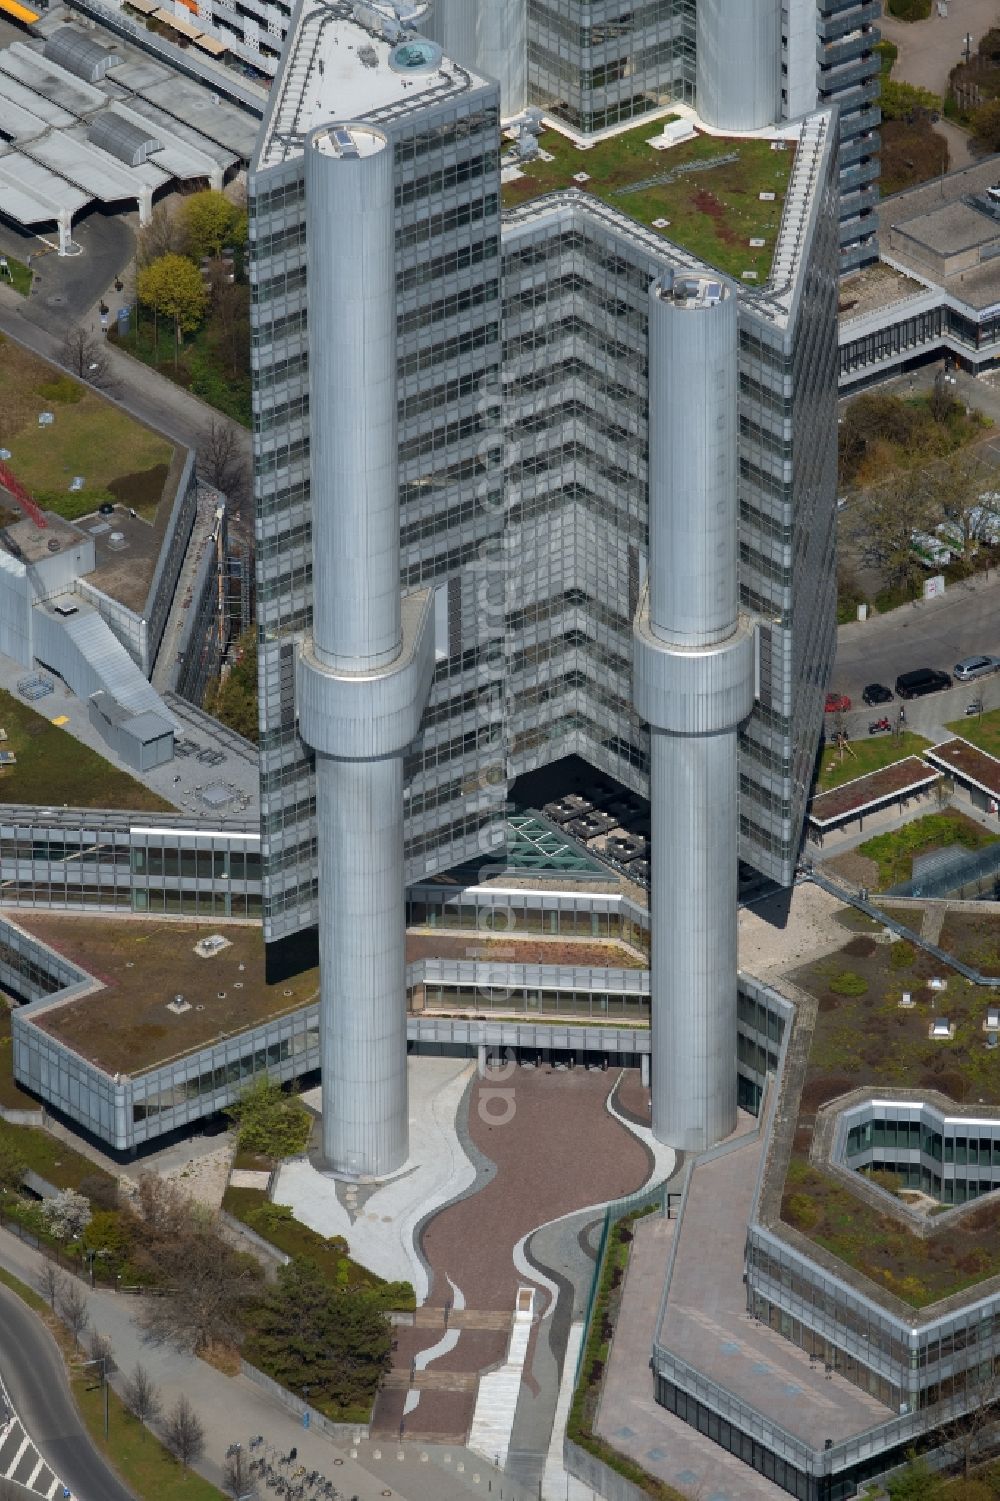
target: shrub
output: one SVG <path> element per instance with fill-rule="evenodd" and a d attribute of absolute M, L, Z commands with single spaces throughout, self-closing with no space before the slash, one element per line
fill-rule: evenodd
<path fill-rule="evenodd" d="M 829 989 L 838 995 L 857 997 L 864 995 L 868 990 L 868 983 L 863 977 L 852 971 L 845 970 L 829 981 Z"/>
<path fill-rule="evenodd" d="M 891 16 L 904 21 L 911 22 L 927 19 L 931 13 L 932 0 L 889 0 L 888 11 Z"/>
<path fill-rule="evenodd" d="M 783 1207 L 783 1218 L 793 1227 L 805 1232 L 814 1230 L 822 1218 L 822 1211 L 811 1196 L 804 1193 L 795 1193 L 787 1197 Z"/>
<path fill-rule="evenodd" d="M 238 1124 L 238 1149 L 274 1158 L 288 1157 L 302 1152 L 308 1143 L 314 1118 L 298 1098 L 288 1094 L 277 1084 L 263 1077 L 253 1084 L 226 1113 Z"/>
<path fill-rule="evenodd" d="M 898 971 L 911 968 L 916 957 L 916 951 L 913 945 L 907 940 L 901 940 L 891 944 L 889 956 L 891 969 Z"/>

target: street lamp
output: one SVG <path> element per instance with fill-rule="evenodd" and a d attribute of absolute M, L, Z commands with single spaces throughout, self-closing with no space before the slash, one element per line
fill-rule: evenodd
<path fill-rule="evenodd" d="M 104 1410 L 104 1436 L 107 1441 L 109 1434 L 109 1414 L 108 1375 L 107 1371 L 108 1355 L 103 1355 L 80 1363 L 82 1369 L 97 1364 L 100 1368 L 101 1386 L 103 1390 L 104 1400 L 103 1406 Z"/>

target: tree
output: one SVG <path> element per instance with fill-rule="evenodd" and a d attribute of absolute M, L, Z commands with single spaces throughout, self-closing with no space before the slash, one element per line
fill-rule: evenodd
<path fill-rule="evenodd" d="M 114 382 L 104 340 L 99 339 L 82 324 L 74 324 L 68 328 L 64 337 L 61 352 L 62 363 L 78 378 L 97 388 L 106 390 L 113 387 Z"/>
<path fill-rule="evenodd" d="M 967 1371 L 965 1377 L 965 1395 L 968 1406 L 966 1412 L 945 1426 L 940 1433 L 940 1447 L 967 1481 L 974 1467 L 990 1449 L 991 1431 L 996 1423 L 1000 1401 L 1000 1369 L 994 1369 L 988 1361 L 984 1366 Z"/>
<path fill-rule="evenodd" d="M 255 1258 L 235 1250 L 220 1234 L 216 1217 L 184 1196 L 177 1187 L 146 1173 L 139 1181 L 139 1203 L 144 1213 L 134 1249 L 135 1262 L 160 1294 L 147 1301 L 140 1316 L 148 1340 L 152 1343 L 165 1343 L 197 1353 L 212 1345 L 237 1346 L 241 1340 L 244 1310 L 257 1294 L 262 1271 Z"/>
<path fill-rule="evenodd" d="M 63 1273 L 55 1262 L 45 1259 L 37 1275 L 39 1289 L 54 1311 L 63 1294 L 66 1284 L 66 1279 Z"/>
<path fill-rule="evenodd" d="M 93 1330 L 87 1343 L 87 1349 L 88 1357 L 93 1361 L 102 1363 L 102 1380 L 106 1380 L 118 1370 L 114 1357 L 112 1344 L 110 1338 Z"/>
<path fill-rule="evenodd" d="M 249 1470 L 249 1460 L 242 1448 L 237 1448 L 236 1452 L 227 1456 L 223 1471 L 223 1483 L 226 1493 L 238 1501 L 242 1498 L 256 1497 L 258 1493 L 255 1481 Z"/>
<path fill-rule="evenodd" d="M 205 257 L 218 257 L 225 246 L 242 244 L 246 238 L 246 214 L 238 204 L 234 204 L 220 191 L 209 189 L 194 194 L 186 198 L 181 205 L 180 218 L 188 254 L 198 259 Z"/>
<path fill-rule="evenodd" d="M 156 316 L 162 315 L 171 319 L 174 327 L 174 361 L 176 369 L 182 334 L 194 331 L 203 318 L 208 300 L 208 293 L 198 268 L 186 257 L 168 252 L 139 270 L 136 283 L 139 300 L 153 309 Z"/>
<path fill-rule="evenodd" d="M 990 472 L 977 450 L 965 447 L 934 465 L 927 472 L 925 478 L 931 505 L 960 535 L 963 548 L 967 550 L 976 542 L 975 529 L 977 512 L 982 510 L 980 497 L 991 484 Z"/>
<path fill-rule="evenodd" d="M 307 1386 L 311 1396 L 344 1407 L 368 1406 L 374 1399 L 381 1377 L 391 1362 L 391 1334 L 388 1321 L 375 1299 L 360 1292 L 332 1290 L 312 1261 L 297 1259 L 278 1269 L 276 1286 L 270 1287 L 255 1313 L 246 1355 L 289 1390 L 301 1392 Z"/>
<path fill-rule="evenodd" d="M 942 108 L 942 100 L 939 96 L 926 89 L 884 76 L 882 81 L 880 101 L 883 117 L 888 120 L 911 119 L 919 112 L 930 115 L 939 114 Z"/>
<path fill-rule="evenodd" d="M 264 1076 L 253 1083 L 234 1104 L 227 1108 L 226 1114 L 238 1124 L 238 1149 L 267 1157 L 282 1158 L 301 1153 L 307 1144 L 312 1131 L 313 1117 L 297 1097 L 289 1094 L 278 1084 Z"/>
<path fill-rule="evenodd" d="M 930 523 L 932 508 L 926 491 L 915 483 L 909 474 L 895 475 L 883 484 L 859 494 L 843 514 L 843 536 L 860 563 L 878 570 L 887 586 L 894 588 L 907 582 L 915 574 L 916 564 L 911 551 L 913 533 L 923 529 Z"/>
<path fill-rule="evenodd" d="M 79 1345 L 81 1335 L 89 1322 L 89 1314 L 86 1294 L 78 1282 L 66 1278 L 58 1296 L 58 1312 L 62 1320 L 73 1335 L 75 1343 Z"/>
<path fill-rule="evenodd" d="M 208 327 L 208 337 L 225 368 L 232 378 L 248 377 L 250 372 L 250 287 L 244 282 L 217 281 L 213 284 L 211 316 Z"/>
<path fill-rule="evenodd" d="M 63 1240 L 73 1239 L 81 1234 L 91 1220 L 91 1209 L 86 1197 L 70 1188 L 66 1188 L 51 1198 L 43 1200 L 41 1207 L 41 1213 L 52 1234 Z"/>
<path fill-rule="evenodd" d="M 890 1479 L 888 1488 L 891 1501 L 935 1501 L 942 1495 L 942 1480 L 930 1470 L 924 1458 L 911 1454 L 908 1463 L 900 1474 Z"/>
<path fill-rule="evenodd" d="M 204 1449 L 204 1429 L 188 1398 L 182 1394 L 171 1409 L 163 1425 L 164 1444 L 185 1469 L 197 1461 Z"/>
<path fill-rule="evenodd" d="M 28 1166 L 14 1144 L 3 1141 L 0 1144 L 0 1187 L 3 1191 L 20 1189 Z"/>
<path fill-rule="evenodd" d="M 972 128 L 977 143 L 990 153 L 1000 150 L 1000 98 L 995 98 L 986 102 L 974 111 L 972 117 Z"/>
<path fill-rule="evenodd" d="M 252 743 L 257 743 L 259 730 L 257 669 L 258 657 L 256 627 L 250 627 L 238 640 L 228 675 L 213 681 L 206 690 L 203 706 L 206 710 Z"/>
<path fill-rule="evenodd" d="M 164 202 L 154 206 L 149 222 L 139 230 L 136 255 L 137 265 L 141 268 L 167 254 L 183 254 L 186 247 L 186 233 L 180 217 L 170 203 Z"/>
<path fill-rule="evenodd" d="M 199 438 L 197 450 L 197 466 L 199 474 L 206 483 L 221 491 L 234 506 L 242 506 L 250 497 L 250 474 L 248 458 L 248 436 L 239 429 L 236 424 L 224 418 L 214 416 Z"/>
<path fill-rule="evenodd" d="M 122 1393 L 122 1400 L 127 1410 L 144 1426 L 156 1421 L 160 1414 L 162 1405 L 158 1389 L 152 1381 L 146 1369 L 139 1362 L 124 1382 Z"/>

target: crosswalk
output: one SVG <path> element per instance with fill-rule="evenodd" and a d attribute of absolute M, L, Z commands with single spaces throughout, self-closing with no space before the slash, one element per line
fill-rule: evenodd
<path fill-rule="evenodd" d="M 50 1501 L 57 1501 L 66 1494 L 63 1485 L 43 1459 L 18 1418 L 8 1413 L 0 1422 L 0 1477 L 15 1483 L 26 1491 Z"/>

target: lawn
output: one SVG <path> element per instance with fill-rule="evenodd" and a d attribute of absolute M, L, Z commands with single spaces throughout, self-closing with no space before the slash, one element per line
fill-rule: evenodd
<path fill-rule="evenodd" d="M 879 869 L 879 891 L 911 880 L 913 857 L 938 849 L 957 844 L 969 850 L 975 850 L 996 842 L 997 837 L 958 811 L 950 809 L 916 819 L 896 830 L 875 836 L 858 846 L 858 853 L 876 862 Z"/>
<path fill-rule="evenodd" d="M 156 513 L 174 450 L 170 442 L 85 386 L 62 373 L 6 337 L 0 336 L 0 440 L 11 451 L 10 468 L 39 504 L 70 520 L 92 512 L 102 501 L 122 499 L 150 518 Z M 39 426 L 38 416 L 46 410 L 55 418 L 50 426 Z M 69 491 L 70 482 L 77 476 L 84 478 L 83 490 Z"/>
<path fill-rule="evenodd" d="M 1000 709 L 977 716 L 969 716 L 945 725 L 958 736 L 994 757 L 1000 758 Z M 973 686 L 969 691 L 975 691 Z"/>
<path fill-rule="evenodd" d="M 59 1189 L 68 1188 L 79 1190 L 82 1182 L 88 1178 L 100 1180 L 110 1188 L 114 1180 L 105 1170 L 57 1138 L 39 1128 L 14 1125 L 0 1119 L 0 1149 L 12 1152 L 29 1169 Z"/>
<path fill-rule="evenodd" d="M 13 1055 L 11 1031 L 11 1015 L 9 1007 L 0 995 L 0 1106 L 8 1109 L 25 1110 L 40 1110 L 39 1101 L 20 1088 L 13 1077 Z"/>
<path fill-rule="evenodd" d="M 663 121 L 645 124 L 582 150 L 556 131 L 546 131 L 540 138 L 541 149 L 553 158 L 523 164 L 524 177 L 503 185 L 503 205 L 510 209 L 554 190 L 581 188 L 652 229 L 656 219 L 670 220 L 662 234 L 700 259 L 739 279 L 744 271 L 755 271 L 758 283 L 767 282 L 795 151 L 791 142 L 784 151 L 773 151 L 768 140 L 730 140 L 702 135 L 662 152 L 652 148 L 647 141 L 660 135 Z M 774 192 L 775 201 L 761 202 L 760 192 Z M 576 184 L 574 176 L 585 171 L 590 180 Z M 763 239 L 763 246 L 751 248 L 750 239 Z"/>
<path fill-rule="evenodd" d="M 103 1393 L 93 1371 L 72 1375 L 72 1389 L 78 1408 L 95 1445 L 141 1501 L 221 1501 L 222 1493 L 198 1474 L 182 1468 L 155 1436 L 128 1413 L 113 1388 L 109 1393 L 109 1441 L 104 1440 Z"/>
<path fill-rule="evenodd" d="M 846 1184 L 810 1163 L 808 1155 L 816 1114 L 823 1104 L 854 1088 L 865 1085 L 938 1091 L 956 1101 L 1000 1103 L 995 1062 L 983 1043 L 982 1020 L 996 993 L 965 979 L 906 941 L 880 942 L 875 929 L 855 936 L 840 950 L 794 973 L 794 983 L 817 998 L 818 1006 L 803 1089 L 798 1104 L 798 1128 L 785 1182 L 782 1218 L 879 1285 L 919 1308 L 1000 1272 L 1000 1206 L 989 1202 L 924 1241 L 902 1223 L 865 1203 Z M 978 913 L 974 921 L 947 919 L 939 943 L 951 953 L 987 965 L 1000 954 L 1000 912 L 996 918 Z M 928 1037 L 931 1014 L 944 1014 L 956 1027 L 954 1039 L 945 1045 Z M 930 978 L 946 978 L 947 990 L 936 995 L 927 986 Z M 899 1008 L 904 991 L 917 1003 L 911 1010 Z M 909 921 L 919 927 L 920 913 L 909 913 Z"/>
<path fill-rule="evenodd" d="M 136 811 L 173 811 L 171 805 L 135 778 L 117 768 L 66 731 L 6 691 L 0 689 L 0 725 L 7 733 L 2 748 L 16 754 L 18 764 L 0 769 L 0 805 L 25 804 L 62 807 L 126 809 Z M 54 694 L 41 701 L 54 719 L 61 713 L 59 696 Z"/>
<path fill-rule="evenodd" d="M 913 755 L 918 755 L 932 743 L 913 732 L 905 731 L 900 735 L 885 735 L 849 742 L 843 751 L 830 744 L 823 750 L 815 788 L 816 793 L 824 792 Z M 881 705 L 871 711 L 874 717 L 881 717 Z"/>
<path fill-rule="evenodd" d="M 26 297 L 30 291 L 33 279 L 33 273 L 28 265 L 12 257 L 7 255 L 7 264 L 10 274 L 9 281 L 13 288 L 21 295 Z"/>
<path fill-rule="evenodd" d="M 154 342 L 153 316 L 145 309 L 137 309 L 135 325 L 123 337 L 114 327 L 108 336 L 129 354 L 156 369 L 159 374 L 199 396 L 208 404 L 248 428 L 252 419 L 250 369 L 235 378 L 223 366 L 213 348 L 208 327 L 205 323 L 186 338 L 180 349 L 178 363 L 175 368 L 172 333 L 161 326 L 158 345 Z"/>

